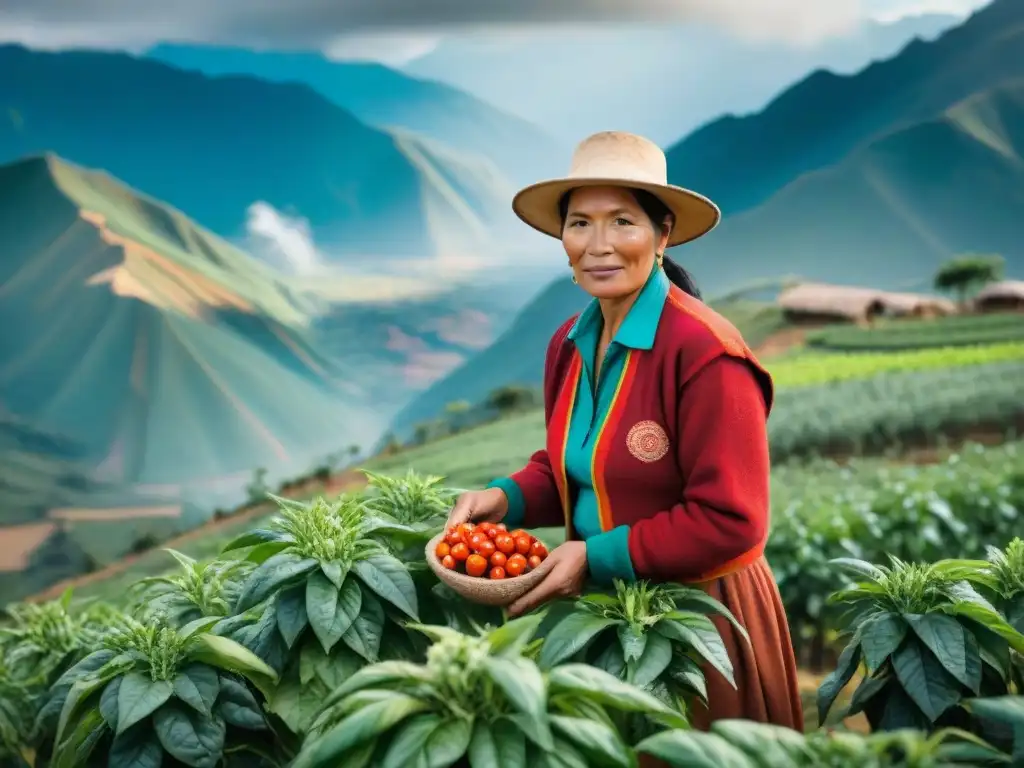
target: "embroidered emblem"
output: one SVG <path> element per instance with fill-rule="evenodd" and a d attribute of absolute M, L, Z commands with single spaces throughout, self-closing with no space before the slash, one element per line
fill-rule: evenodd
<path fill-rule="evenodd" d="M 627 448 L 634 457 L 645 463 L 651 463 L 659 460 L 667 454 L 670 446 L 668 437 L 663 428 L 654 421 L 645 420 L 637 423 L 629 431 L 626 438 Z"/>

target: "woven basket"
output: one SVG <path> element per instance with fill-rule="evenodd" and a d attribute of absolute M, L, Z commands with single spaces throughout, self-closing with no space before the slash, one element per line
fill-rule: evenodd
<path fill-rule="evenodd" d="M 493 606 L 507 606 L 539 584 L 551 569 L 553 561 L 546 559 L 536 568 L 519 576 L 494 581 L 484 577 L 473 577 L 445 568 L 435 554 L 436 547 L 445 535 L 442 531 L 427 544 L 425 551 L 427 563 L 440 580 L 463 597 L 475 603 Z"/>

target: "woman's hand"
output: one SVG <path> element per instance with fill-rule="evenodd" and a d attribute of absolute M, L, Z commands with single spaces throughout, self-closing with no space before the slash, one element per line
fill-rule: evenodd
<path fill-rule="evenodd" d="M 587 551 L 585 541 L 569 541 L 555 548 L 548 556 L 547 560 L 554 561 L 554 565 L 543 580 L 531 590 L 509 606 L 508 611 L 510 617 L 515 617 L 527 612 L 552 599 L 564 597 L 574 597 L 581 594 L 588 571 Z"/>
<path fill-rule="evenodd" d="M 462 523 L 499 522 L 506 514 L 508 510 L 508 500 L 504 492 L 497 487 L 484 490 L 467 492 L 459 496 L 448 517 L 446 529 Z"/>

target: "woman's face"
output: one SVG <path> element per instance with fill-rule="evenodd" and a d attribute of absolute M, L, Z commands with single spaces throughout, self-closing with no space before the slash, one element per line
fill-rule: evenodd
<path fill-rule="evenodd" d="M 656 254 L 663 251 L 668 238 L 663 228 L 657 230 L 629 190 L 616 187 L 591 187 L 574 190 L 571 194 L 562 233 L 562 241 L 578 284 L 591 296 L 601 299 L 614 299 L 626 297 L 641 289 L 650 275 Z"/>

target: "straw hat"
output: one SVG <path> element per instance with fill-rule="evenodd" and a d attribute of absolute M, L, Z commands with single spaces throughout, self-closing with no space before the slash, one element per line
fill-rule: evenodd
<path fill-rule="evenodd" d="M 667 183 L 667 164 L 664 152 L 650 140 L 630 133 L 610 131 L 592 135 L 579 144 L 574 153 L 569 173 L 565 178 L 543 181 L 524 188 L 513 199 L 513 211 L 526 223 L 541 232 L 557 238 L 561 237 L 562 223 L 557 204 L 564 193 L 575 188 L 591 186 L 624 186 L 647 190 L 657 196 L 674 213 L 675 221 L 667 246 L 673 246 L 696 239 L 713 229 L 721 218 L 721 212 L 713 202 L 698 193 Z"/>

